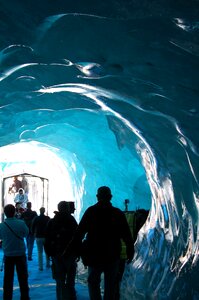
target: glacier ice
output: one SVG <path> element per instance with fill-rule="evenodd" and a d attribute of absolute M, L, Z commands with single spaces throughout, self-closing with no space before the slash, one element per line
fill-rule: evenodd
<path fill-rule="evenodd" d="M 137 240 L 135 257 L 131 265 L 127 265 L 121 287 L 122 299 L 199 299 L 199 293 L 197 281 L 198 263 L 198 208 L 199 202 L 198 169 L 198 106 L 199 50 L 197 11 L 196 1 L 183 2 L 181 6 L 167 1 L 119 1 L 93 2 L 86 0 L 83 5 L 76 1 L 67 4 L 61 0 L 54 4 L 43 1 L 39 3 L 31 1 L 22 4 L 12 1 L 1 1 L 2 9 L 1 27 L 5 29 L 0 32 L 0 150 L 1 181 L 5 177 L 24 170 L 49 178 L 51 211 L 58 201 L 66 197 L 75 200 L 77 209 L 76 215 L 78 220 L 86 208 L 95 202 L 95 195 L 97 187 L 103 184 L 109 185 L 113 193 L 113 204 L 124 210 L 124 199 L 130 199 L 129 209 L 133 210 L 139 207 L 150 208 L 150 215 Z"/>

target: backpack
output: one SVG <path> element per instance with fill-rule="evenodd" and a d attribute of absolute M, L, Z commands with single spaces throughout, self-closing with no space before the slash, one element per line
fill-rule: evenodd
<path fill-rule="evenodd" d="M 57 221 L 56 219 L 52 219 L 48 222 L 44 246 L 45 251 L 48 256 L 57 256 L 62 255 L 69 242 L 70 242 L 73 236 L 76 229 L 76 223 L 72 222 L 71 223 L 69 219 L 68 223 L 66 217 L 65 219 L 58 222 Z"/>

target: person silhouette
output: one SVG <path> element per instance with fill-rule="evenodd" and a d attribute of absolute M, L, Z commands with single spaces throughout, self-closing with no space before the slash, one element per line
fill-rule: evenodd
<path fill-rule="evenodd" d="M 35 236 L 36 244 L 37 244 L 38 258 L 39 270 L 42 271 L 43 271 L 43 253 L 44 252 L 45 237 L 47 225 L 50 219 L 50 217 L 45 215 L 45 209 L 46 208 L 42 207 L 40 209 L 40 215 L 34 218 L 32 222 L 31 230 L 34 236 Z M 46 256 L 46 267 L 49 268 L 50 266 L 50 261 L 49 257 L 45 252 Z"/>
<path fill-rule="evenodd" d="M 14 176 L 13 181 L 13 182 L 9 188 L 8 191 L 9 194 L 14 193 L 14 194 L 18 192 L 21 187 L 22 189 L 22 183 L 18 178 L 18 176 Z"/>
<path fill-rule="evenodd" d="M 22 187 L 24 191 L 25 194 L 28 194 L 29 188 L 28 180 L 26 179 L 25 175 L 22 175 L 22 180 L 21 181 Z"/>
<path fill-rule="evenodd" d="M 27 207 L 28 197 L 26 193 L 25 195 L 23 188 L 19 188 L 18 192 L 15 196 L 14 198 L 14 202 L 19 204 L 20 202 L 21 207 L 25 209 Z"/>
<path fill-rule="evenodd" d="M 12 299 L 13 293 L 14 270 L 16 266 L 16 268 L 20 289 L 21 299 L 29 300 L 28 272 L 27 265 L 27 261 L 25 252 L 26 250 L 24 239 L 28 234 L 28 228 L 24 222 L 20 220 L 15 217 L 15 207 L 11 204 L 9 204 L 4 207 L 4 211 L 6 218 L 6 220 L 0 224 L 0 239 L 3 240 L 2 246 L 4 254 L 4 268 L 3 291 L 3 299 Z"/>
<path fill-rule="evenodd" d="M 22 219 L 24 220 L 26 224 L 29 229 L 29 233 L 27 237 L 26 238 L 27 247 L 28 253 L 28 260 L 31 261 L 32 259 L 32 254 L 34 245 L 34 241 L 35 239 L 34 235 L 31 230 L 32 222 L 33 220 L 37 215 L 36 211 L 33 211 L 32 208 L 32 204 L 33 203 L 29 202 L 27 204 L 27 209 L 22 213 L 21 218 Z"/>
<path fill-rule="evenodd" d="M 124 242 L 127 250 L 127 264 L 132 261 L 134 253 L 134 245 L 130 230 L 124 213 L 119 209 L 111 205 L 112 196 L 110 188 L 106 186 L 100 186 L 97 191 L 97 203 L 89 207 L 85 212 L 80 222 L 73 240 L 71 243 L 71 248 L 77 247 L 76 252 L 81 254 L 81 249 L 79 249 L 82 240 L 86 241 L 87 256 L 86 261 L 83 257 L 83 262 L 88 268 L 88 285 L 89 295 L 91 300 L 102 299 L 100 285 L 102 272 L 104 275 L 104 300 L 111 300 L 115 299 L 116 293 L 118 290 L 118 274 L 120 261 L 121 245 L 121 238 Z"/>
<path fill-rule="evenodd" d="M 67 201 L 62 201 L 58 203 L 58 211 L 55 211 L 55 217 L 49 221 L 47 226 L 46 235 L 45 249 L 48 256 L 52 257 L 52 263 L 53 277 L 56 281 L 56 293 L 57 299 L 76 299 L 75 282 L 76 270 L 77 266 L 76 257 L 75 253 L 73 251 L 69 253 L 63 255 L 65 248 L 67 248 L 71 241 L 76 231 L 77 227 L 77 223 L 75 219 L 71 214 L 75 211 L 74 203 Z"/>

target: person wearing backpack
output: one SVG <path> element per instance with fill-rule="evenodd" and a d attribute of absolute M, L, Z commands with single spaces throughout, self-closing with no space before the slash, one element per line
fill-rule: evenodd
<path fill-rule="evenodd" d="M 78 225 L 75 219 L 71 214 L 75 211 L 71 209 L 71 202 L 62 201 L 58 203 L 58 211 L 55 212 L 54 218 L 49 221 L 47 226 L 45 240 L 45 250 L 48 256 L 52 258 L 52 272 L 53 277 L 56 281 L 56 294 L 57 300 L 63 300 L 68 299 L 74 300 L 76 299 L 75 282 L 77 263 L 76 261 L 77 257 L 75 253 L 71 252 L 64 255 L 64 251 L 70 243 L 76 231 Z"/>
<path fill-rule="evenodd" d="M 96 196 L 97 198 L 97 203 L 87 208 L 82 217 L 70 247 L 76 249 L 77 253 L 81 251 L 81 257 L 84 265 L 88 267 L 88 288 L 90 300 L 102 299 L 101 290 L 101 278 L 103 272 L 104 278 L 104 300 L 115 300 L 119 290 L 119 282 L 118 278 L 120 262 L 121 248 L 121 239 L 126 246 L 126 259 L 125 263 L 130 264 L 134 255 L 134 243 L 127 220 L 124 213 L 118 208 L 113 206 L 111 202 L 112 196 L 110 188 L 106 186 L 102 186 L 98 188 Z M 78 248 L 80 245 L 81 249 Z"/>
<path fill-rule="evenodd" d="M 21 296 L 21 300 L 30 300 L 29 294 L 28 277 L 28 272 L 26 254 L 26 249 L 24 239 L 28 234 L 29 230 L 24 221 L 20 220 L 15 217 L 15 207 L 11 204 L 9 204 L 4 207 L 4 211 L 6 218 L 6 220 L 0 224 L 0 240 L 2 240 L 2 247 L 4 254 L 4 268 L 3 291 L 3 300 L 11 300 L 13 296 L 14 269 L 16 268 L 19 284 Z"/>

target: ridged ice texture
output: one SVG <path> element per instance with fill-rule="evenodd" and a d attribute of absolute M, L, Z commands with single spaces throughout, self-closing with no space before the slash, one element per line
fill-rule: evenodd
<path fill-rule="evenodd" d="M 198 156 L 199 36 L 199 28 L 197 16 L 197 1 L 190 1 L 189 5 L 179 6 L 163 1 L 152 3 L 144 1 L 140 5 L 134 1 L 109 1 L 105 4 L 86 1 L 82 7 L 80 3 L 67 4 L 59 0 L 56 7 L 42 0 L 40 4 L 29 1 L 26 5 L 10 1 L 2 2 L 0 42 L 0 143 L 1 147 L 12 144 L 33 142 L 50 149 L 55 149 L 62 159 L 70 162 L 68 168 L 74 184 L 74 193 L 80 202 L 80 215 L 93 201 L 97 187 L 102 184 L 110 185 L 114 194 L 113 203 L 123 210 L 123 199 L 130 198 L 130 210 L 138 207 L 151 208 L 149 217 L 137 240 L 135 256 L 132 264 L 127 266 L 121 286 L 121 298 L 126 300 L 133 299 L 199 299 L 198 282 L 198 207 L 199 203 L 198 168 Z M 1 163 L 2 171 L 8 165 Z"/>

